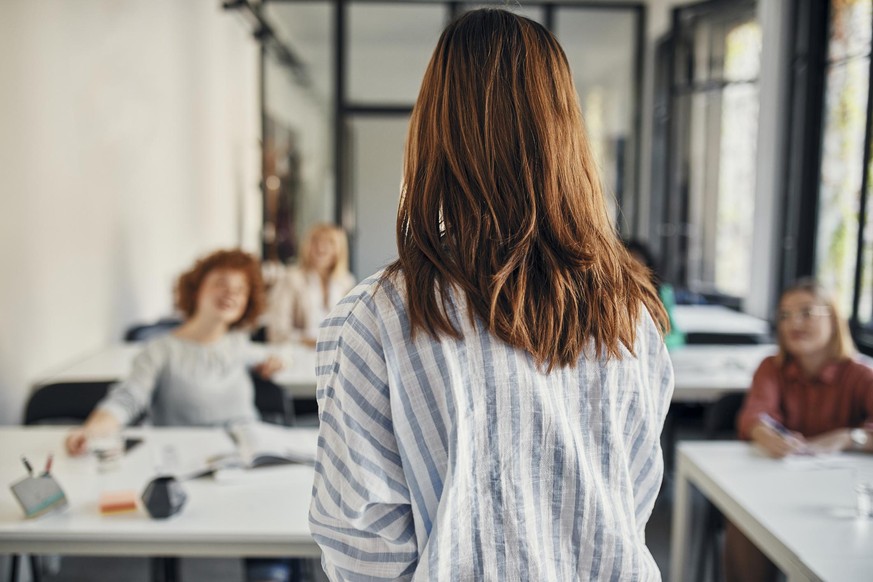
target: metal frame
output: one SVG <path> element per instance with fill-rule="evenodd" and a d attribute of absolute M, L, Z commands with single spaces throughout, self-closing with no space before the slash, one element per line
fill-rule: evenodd
<path fill-rule="evenodd" d="M 450 20 L 455 18 L 467 2 L 439 0 L 265 0 L 259 5 L 305 3 L 333 4 L 334 9 L 333 41 L 334 55 L 334 156 L 335 220 L 353 237 L 355 233 L 353 200 L 350 194 L 350 171 L 347 129 L 349 119 L 358 116 L 394 117 L 410 115 L 414 104 L 403 105 L 372 103 L 357 103 L 349 99 L 347 93 L 348 7 L 353 4 L 382 4 L 441 5 L 447 7 Z M 627 229 L 637 233 L 641 221 L 640 202 L 642 140 L 642 93 L 644 69 L 645 33 L 647 10 L 643 2 L 571 2 L 529 2 L 530 7 L 541 6 L 544 11 L 544 21 L 547 28 L 553 31 L 556 23 L 555 12 L 557 8 L 620 11 L 633 11 L 636 16 L 636 44 L 633 86 L 636 93 L 633 102 L 634 109 L 632 120 L 635 135 L 633 171 L 634 180 L 633 207 L 634 217 L 627 223 Z M 626 193 L 618 193 L 618 203 L 621 211 Z M 503 5 L 497 1 L 468 3 Z"/>
<path fill-rule="evenodd" d="M 817 229 L 818 197 L 821 169 L 821 158 L 824 123 L 825 60 L 827 52 L 829 20 L 828 0 L 799 0 L 795 3 L 792 76 L 789 88 L 790 121 L 788 125 L 785 190 L 783 196 L 784 218 L 780 226 L 782 237 L 782 258 L 778 275 L 777 288 L 782 289 L 798 278 L 813 275 Z"/>
<path fill-rule="evenodd" d="M 663 275 L 667 281 L 685 286 L 688 282 L 689 235 L 684 229 L 689 223 L 690 202 L 689 181 L 690 174 L 684 163 L 689 146 L 688 141 L 690 133 L 690 110 L 680 110 L 680 98 L 691 94 L 720 89 L 728 84 L 735 85 L 744 81 L 709 81 L 705 83 L 694 83 L 694 51 L 685 49 L 686 40 L 682 33 L 695 20 L 715 14 L 739 14 L 754 8 L 756 2 L 752 0 L 710 0 L 694 4 L 673 8 L 671 30 L 665 39 L 666 46 L 667 101 L 665 141 L 667 145 L 660 176 L 656 175 L 659 168 L 652 167 L 656 180 L 661 182 L 663 198 L 660 214 L 661 221 L 653 232 L 657 240 L 656 247 L 661 251 Z"/>

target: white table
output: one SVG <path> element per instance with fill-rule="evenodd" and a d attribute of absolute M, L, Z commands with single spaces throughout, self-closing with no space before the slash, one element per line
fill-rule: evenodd
<path fill-rule="evenodd" d="M 770 326 L 768 322 L 753 316 L 735 311 L 721 305 L 675 305 L 673 312 L 673 317 L 678 328 L 687 334 L 707 334 L 755 336 L 768 337 L 770 333 Z"/>
<path fill-rule="evenodd" d="M 49 373 L 36 384 L 39 385 L 64 382 L 98 382 L 107 381 L 112 382 L 124 379 L 130 373 L 132 361 L 142 349 L 142 343 L 117 343 L 109 346 L 89 356 Z M 316 382 L 316 353 L 314 349 L 301 345 L 286 345 L 274 346 L 267 344 L 267 350 L 273 350 L 289 364 L 271 379 L 281 386 L 289 396 L 297 398 L 315 398 Z"/>
<path fill-rule="evenodd" d="M 0 554 L 16 553 L 111 556 L 198 556 L 202 557 L 257 556 L 319 557 L 321 552 L 308 531 L 308 510 L 314 473 L 312 467 L 296 465 L 256 470 L 251 476 L 233 484 L 225 484 L 206 478 L 184 482 L 183 486 L 188 495 L 187 503 L 179 515 L 166 520 L 152 520 L 142 509 L 132 514 L 101 516 L 98 510 L 98 497 L 101 490 L 134 489 L 139 495 L 154 476 L 154 460 L 163 446 L 174 445 L 181 466 L 193 466 L 210 455 L 232 450 L 233 444 L 223 431 L 216 429 L 131 429 L 125 434 L 142 435 L 145 441 L 125 456 L 118 471 L 99 474 L 94 457 L 70 458 L 63 452 L 63 440 L 68 430 L 64 427 L 0 428 L 0 474 L 8 484 L 26 475 L 19 456 L 26 455 L 35 466 L 41 468 L 49 451 L 55 454 L 53 473 L 64 489 L 70 505 L 63 513 L 49 514 L 35 520 L 27 520 L 5 483 L 0 498 Z M 256 471 L 269 471 L 260 476 Z"/>
<path fill-rule="evenodd" d="M 689 345 L 678 347 L 670 351 L 670 356 L 673 363 L 675 384 L 673 402 L 713 402 L 726 393 L 746 391 L 750 387 L 754 373 L 765 358 L 777 352 L 777 346 L 769 344 L 759 345 Z"/>
<path fill-rule="evenodd" d="M 690 485 L 695 486 L 787 575 L 789 582 L 869 580 L 873 577 L 873 522 L 854 518 L 853 469 L 859 467 L 873 468 L 873 455 L 843 455 L 839 463 L 817 468 L 792 468 L 791 464 L 765 457 L 749 444 L 738 442 L 683 442 L 679 444 L 671 546 L 671 581 L 680 582 L 689 579 L 687 568 L 691 518 Z"/>

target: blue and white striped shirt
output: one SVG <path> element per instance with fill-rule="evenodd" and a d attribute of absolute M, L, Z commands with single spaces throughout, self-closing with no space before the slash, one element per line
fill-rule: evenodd
<path fill-rule="evenodd" d="M 455 297 L 450 317 L 464 337 L 435 340 L 422 331 L 411 341 L 402 275 L 380 284 L 377 275 L 361 283 L 321 325 L 317 364 L 320 438 L 310 515 L 310 530 L 323 552 L 323 566 L 331 580 L 660 580 L 660 573 L 645 544 L 644 529 L 662 481 L 663 466 L 659 437 L 673 388 L 672 365 L 655 323 L 646 311 L 639 324 L 634 356 L 624 349 L 622 359 L 581 357 L 576 367 L 542 372 L 529 354 L 494 338 L 478 320 L 471 324 L 464 301 Z"/>

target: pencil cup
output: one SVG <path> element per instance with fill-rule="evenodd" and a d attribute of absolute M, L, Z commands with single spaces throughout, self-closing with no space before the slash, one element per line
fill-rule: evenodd
<path fill-rule="evenodd" d="M 11 485 L 11 491 L 22 508 L 27 518 L 35 518 L 50 512 L 62 509 L 68 506 L 66 497 L 58 482 L 50 475 L 26 477 Z"/>

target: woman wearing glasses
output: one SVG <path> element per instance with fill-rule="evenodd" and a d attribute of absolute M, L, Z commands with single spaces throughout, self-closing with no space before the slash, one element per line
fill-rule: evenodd
<path fill-rule="evenodd" d="M 873 369 L 858 361 L 846 320 L 842 318 L 832 297 L 815 281 L 803 280 L 786 289 L 781 296 L 777 318 L 778 354 L 764 360 L 756 372 L 750 389 L 738 417 L 738 430 L 741 438 L 753 441 L 771 456 L 779 458 L 792 454 L 810 452 L 834 452 L 846 450 L 873 452 L 873 440 L 869 424 L 873 419 Z M 777 568 L 732 524 L 728 524 L 726 534 L 726 580 L 775 580 Z"/>

